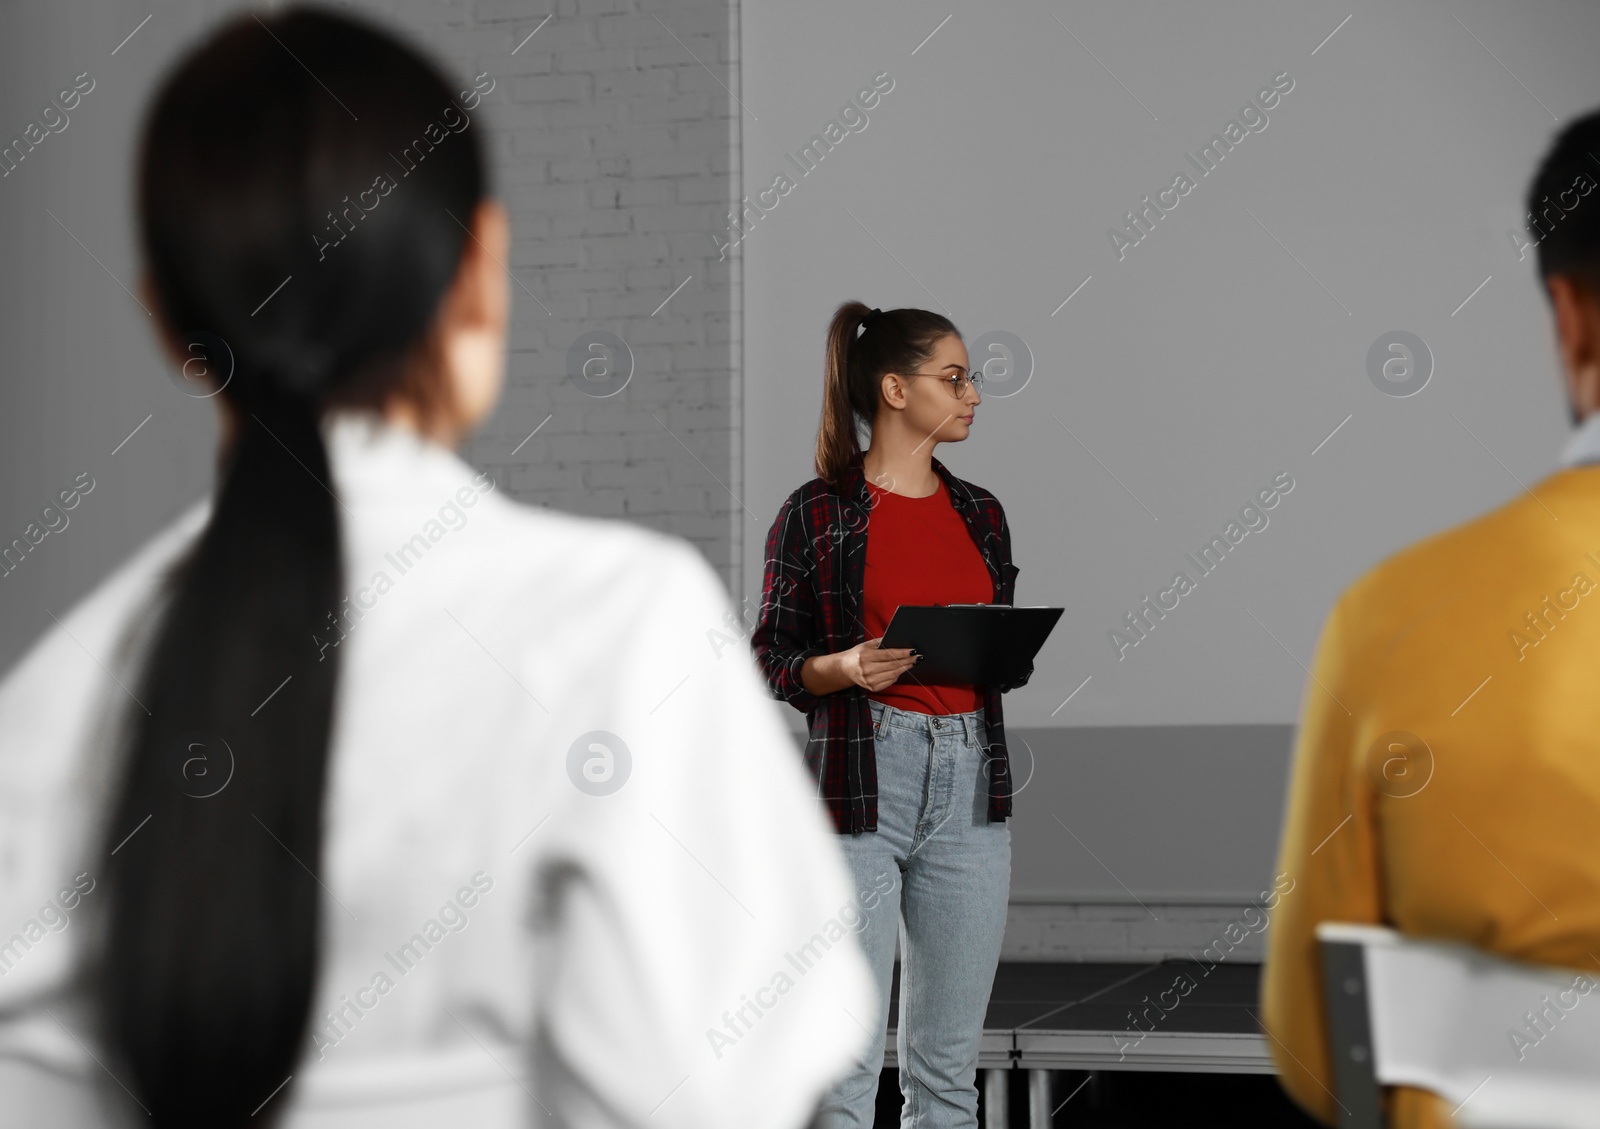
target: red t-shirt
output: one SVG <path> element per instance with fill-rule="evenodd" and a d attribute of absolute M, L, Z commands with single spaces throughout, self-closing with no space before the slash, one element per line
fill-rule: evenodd
<path fill-rule="evenodd" d="M 918 499 L 886 491 L 868 482 L 873 504 L 868 521 L 863 597 L 863 616 L 868 640 L 881 637 L 898 606 L 992 602 L 994 590 L 991 575 L 963 519 L 953 507 L 942 479 L 934 493 Z M 914 666 L 890 687 L 866 697 L 905 710 L 942 714 L 972 712 L 983 706 L 984 696 L 981 686 L 924 686 L 915 681 L 917 670 Z"/>

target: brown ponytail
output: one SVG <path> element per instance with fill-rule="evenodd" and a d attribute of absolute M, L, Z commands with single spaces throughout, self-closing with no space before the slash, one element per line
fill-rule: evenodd
<path fill-rule="evenodd" d="M 960 332 L 947 317 L 927 310 L 909 308 L 886 310 L 873 315 L 865 330 L 860 327 L 874 309 L 855 299 L 839 306 L 828 327 L 825 361 L 823 402 L 814 458 L 816 475 L 832 486 L 839 486 L 852 459 L 861 452 L 857 426 L 864 422 L 870 431 L 878 410 L 881 378 L 889 372 L 916 370 L 931 357 L 940 338 Z"/>

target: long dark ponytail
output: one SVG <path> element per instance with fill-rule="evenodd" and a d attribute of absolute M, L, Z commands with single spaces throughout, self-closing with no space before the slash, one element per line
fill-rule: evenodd
<path fill-rule="evenodd" d="M 849 301 L 839 306 L 828 327 L 825 357 L 823 403 L 814 456 L 815 474 L 831 485 L 838 486 L 851 459 L 860 452 L 858 425 L 871 425 L 876 416 L 881 378 L 888 372 L 913 372 L 931 357 L 941 337 L 959 333 L 952 321 L 937 313 L 917 308 L 899 308 L 876 313 L 860 301 Z"/>
<path fill-rule="evenodd" d="M 404 398 L 426 419 L 447 403 L 425 362 L 434 317 L 455 275 L 475 208 L 487 191 L 478 132 L 432 64 L 392 35 L 344 14 L 303 9 L 229 21 L 180 62 L 157 93 L 144 126 L 138 172 L 140 240 L 164 324 L 178 343 L 211 365 L 232 421 L 209 524 L 171 575 L 142 667 L 119 787 L 104 827 L 109 922 L 93 966 L 105 1044 L 154 1125 L 223 1128 L 271 1121 L 301 1051 L 317 977 L 322 891 L 321 823 L 339 652 L 319 650 L 344 589 L 338 503 L 321 425 L 330 406 L 382 407 Z"/>

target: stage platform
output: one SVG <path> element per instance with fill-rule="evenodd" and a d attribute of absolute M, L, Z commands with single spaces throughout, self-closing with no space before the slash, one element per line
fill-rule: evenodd
<path fill-rule="evenodd" d="M 1257 1023 L 1259 964 L 1216 964 L 1180 960 L 1152 964 L 1003 962 L 998 970 L 986 1018 L 979 1069 L 1110 1070 L 1274 1074 L 1267 1038 Z M 899 969 L 896 965 L 885 1066 L 896 1065 L 895 1029 L 898 1017 Z M 1194 982 L 1185 995 L 1183 976 Z"/>

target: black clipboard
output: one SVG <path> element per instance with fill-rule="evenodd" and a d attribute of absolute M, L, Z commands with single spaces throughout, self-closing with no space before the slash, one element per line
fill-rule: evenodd
<path fill-rule="evenodd" d="M 1018 607 L 1001 604 L 955 604 L 923 606 L 898 606 L 880 641 L 880 648 L 914 648 L 926 657 L 902 675 L 900 681 L 910 680 L 931 685 L 982 685 L 1011 682 L 1024 675 L 1065 609 L 1045 606 Z"/>

